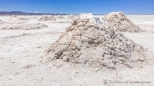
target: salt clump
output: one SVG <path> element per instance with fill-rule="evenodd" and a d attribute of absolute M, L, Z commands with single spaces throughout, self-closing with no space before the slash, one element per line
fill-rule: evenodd
<path fill-rule="evenodd" d="M 57 19 L 52 15 L 47 16 L 45 16 L 47 15 L 43 16 L 38 20 L 41 21 L 52 21 Z"/>
<path fill-rule="evenodd" d="M 57 15 L 56 19 L 62 19 L 65 18 L 61 15 Z"/>
<path fill-rule="evenodd" d="M 76 17 L 76 15 L 70 14 L 68 17 L 68 19 L 75 19 Z"/>
<path fill-rule="evenodd" d="M 17 20 L 28 20 L 30 19 L 26 17 L 22 17 Z"/>

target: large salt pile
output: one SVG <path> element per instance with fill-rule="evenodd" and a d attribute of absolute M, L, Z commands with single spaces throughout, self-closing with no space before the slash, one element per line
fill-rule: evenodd
<path fill-rule="evenodd" d="M 52 21 L 57 19 L 52 15 L 48 15 L 50 16 L 44 15 L 46 16 L 42 16 L 39 20 L 40 21 Z"/>
<path fill-rule="evenodd" d="M 116 29 L 122 32 L 139 32 L 143 31 L 141 28 L 134 24 L 131 20 L 127 18 L 123 12 L 112 12 L 104 16 L 103 20 L 108 21 L 113 27 L 118 28 Z"/>
<path fill-rule="evenodd" d="M 48 58 L 53 61 L 60 60 L 71 63 L 76 64 L 85 64 L 94 67 L 105 67 L 113 69 L 120 67 L 132 67 L 139 62 L 143 62 L 145 60 L 144 55 L 144 49 L 139 45 L 138 45 L 131 40 L 126 37 L 122 34 L 115 31 L 113 27 L 108 24 L 109 23 L 98 18 L 96 18 L 91 14 L 81 14 L 78 19 L 73 22 L 71 26 L 67 28 L 67 29 L 60 37 L 56 42 L 52 44 L 52 45 L 47 51 Z"/>

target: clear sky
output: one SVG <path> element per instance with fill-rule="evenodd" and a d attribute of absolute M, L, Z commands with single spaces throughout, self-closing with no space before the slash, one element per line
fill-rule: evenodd
<path fill-rule="evenodd" d="M 52 13 L 71 13 L 73 14 L 84 13 L 103 14 L 105 14 L 109 12 L 118 11 L 122 11 L 126 14 L 154 14 L 154 0 L 0 0 L 0 11 L 15 11 L 32 12 L 36 12 L 43 13 L 41 12 Z"/>

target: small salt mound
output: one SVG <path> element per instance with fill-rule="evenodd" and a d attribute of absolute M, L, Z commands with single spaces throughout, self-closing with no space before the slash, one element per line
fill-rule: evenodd
<path fill-rule="evenodd" d="M 139 32 L 143 31 L 141 28 L 136 25 L 130 20 L 127 18 L 123 12 L 112 12 L 104 16 L 103 20 L 108 21 L 113 27 L 118 28 L 116 29 L 122 32 Z"/>
<path fill-rule="evenodd" d="M 56 19 L 64 19 L 64 16 L 60 15 L 58 15 L 57 14 Z"/>
<path fill-rule="evenodd" d="M 81 13 L 79 17 L 82 18 L 89 18 L 90 19 L 94 17 L 95 16 L 91 13 L 86 13 L 88 14 L 82 13 Z"/>
<path fill-rule="evenodd" d="M 28 20 L 30 19 L 26 17 L 22 17 L 17 20 Z"/>
<path fill-rule="evenodd" d="M 115 31 L 113 27 L 110 26 L 107 22 L 95 17 L 91 14 L 81 14 L 78 19 L 73 22 L 71 26 L 67 28 L 67 29 L 60 37 L 55 43 L 53 43 L 51 47 L 47 50 L 47 54 L 49 58 L 53 61 L 59 60 L 59 59 L 65 62 L 67 62 L 77 64 L 86 64 L 93 67 L 105 67 L 113 69 L 121 67 L 132 67 L 139 62 L 143 62 L 145 60 L 144 55 L 144 49 L 139 45 L 138 45 L 131 40 L 126 37 L 122 34 Z"/>
<path fill-rule="evenodd" d="M 77 17 L 75 15 L 71 14 L 68 16 L 68 19 L 75 19 Z"/>
<path fill-rule="evenodd" d="M 38 20 L 41 21 L 52 21 L 57 19 L 53 16 L 51 15 L 50 15 L 48 16 L 43 16 Z"/>
<path fill-rule="evenodd" d="M 9 17 L 12 19 L 13 18 L 18 18 L 17 15 L 13 15 Z"/>

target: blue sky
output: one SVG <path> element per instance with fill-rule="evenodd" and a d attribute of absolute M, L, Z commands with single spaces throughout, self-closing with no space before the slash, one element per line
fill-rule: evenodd
<path fill-rule="evenodd" d="M 127 14 L 154 14 L 154 0 L 0 0 L 0 11 L 15 11 L 32 12 L 37 12 L 57 13 L 71 13 L 75 14 L 82 13 L 90 13 L 88 12 L 95 14 L 104 14 L 115 11 L 122 11 Z"/>

